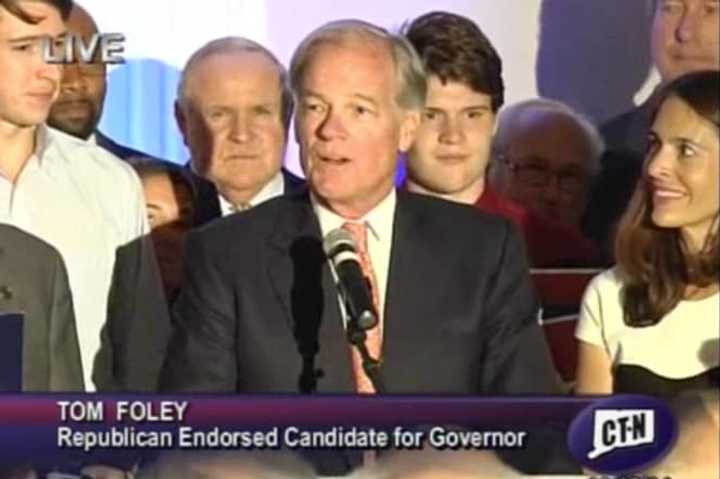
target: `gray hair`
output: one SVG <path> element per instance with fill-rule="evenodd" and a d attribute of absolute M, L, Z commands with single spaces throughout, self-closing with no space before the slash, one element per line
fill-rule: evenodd
<path fill-rule="evenodd" d="M 590 150 L 589 167 L 589 172 L 592 177 L 598 176 L 602 168 L 601 158 L 605 151 L 605 144 L 596 127 L 589 119 L 569 106 L 559 101 L 543 98 L 538 98 L 514 103 L 503 108 L 498 116 L 497 127 L 493 140 L 493 151 L 501 151 L 507 148 L 517 124 L 527 115 L 531 113 L 546 113 L 555 114 L 570 119 L 580 130 L 584 135 L 587 144 Z"/>
<path fill-rule="evenodd" d="M 421 60 L 415 50 L 404 37 L 389 32 L 385 29 L 364 21 L 351 19 L 334 21 L 325 24 L 313 31 L 302 41 L 293 54 L 290 66 L 290 81 L 291 87 L 296 96 L 300 93 L 303 75 L 308 63 L 317 47 L 325 43 L 341 43 L 351 38 L 364 38 L 382 42 L 388 46 L 394 62 L 396 77 L 398 84 L 397 104 L 403 109 L 422 109 L 425 103 L 426 89 L 427 89 L 425 71 Z"/>
<path fill-rule="evenodd" d="M 177 92 L 178 101 L 181 105 L 188 101 L 187 78 L 194 67 L 209 57 L 216 55 L 255 52 L 264 56 L 276 66 L 281 88 L 281 112 L 283 124 L 288 128 L 293 109 L 293 97 L 289 85 L 287 71 L 283 65 L 272 52 L 260 44 L 247 38 L 230 36 L 212 40 L 193 53 L 188 60 L 181 74 Z"/>

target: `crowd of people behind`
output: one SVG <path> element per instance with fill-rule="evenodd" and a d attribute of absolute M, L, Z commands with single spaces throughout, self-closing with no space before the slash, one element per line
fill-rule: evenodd
<path fill-rule="evenodd" d="M 361 20 L 339 20 L 318 27 L 300 42 L 287 69 L 266 47 L 244 37 L 219 37 L 192 53 L 182 72 L 173 113 L 191 156 L 183 166 L 120 145 L 98 130 L 106 91 L 106 66 L 100 62 L 55 65 L 42 60 L 42 38 L 61 38 L 68 32 L 89 40 L 99 30 L 89 13 L 71 0 L 0 0 L 0 312 L 24 313 L 22 391 L 64 391 L 413 394 L 603 394 L 633 391 L 668 398 L 717 389 L 720 383 L 719 273 L 720 9 L 717 0 L 653 0 L 652 54 L 662 82 L 645 103 L 600 127 L 566 104 L 541 97 L 505 106 L 503 60 L 476 22 L 454 13 L 432 12 L 413 19 L 396 34 Z M 344 338 L 356 319 L 337 294 L 335 270 L 323 250 L 323 238 L 340 228 L 353 237 L 379 324 L 366 330 L 368 354 L 381 362 L 382 383 L 367 375 L 360 354 Z M 564 311 L 576 322 L 577 373 L 562 384 L 538 316 L 547 321 L 550 309 L 540 274 L 582 272 L 584 295 L 572 298 Z M 534 456 L 502 459 L 523 471 L 563 471 L 565 460 L 538 443 Z M 304 179 L 282 166 L 292 119 Z M 362 462 L 362 458 L 322 458 L 314 459 L 315 471 L 338 474 Z M 405 162 L 407 177 L 396 185 L 399 162 Z M 378 477 L 402 466 L 389 461 Z"/>

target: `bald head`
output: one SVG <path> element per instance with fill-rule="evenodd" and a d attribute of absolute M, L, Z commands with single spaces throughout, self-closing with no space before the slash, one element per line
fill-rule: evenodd
<path fill-rule="evenodd" d="M 82 36 L 84 40 L 88 39 L 98 32 L 97 24 L 87 10 L 77 3 L 74 3 L 68 19 L 66 22 L 68 29 L 71 33 Z"/>
<path fill-rule="evenodd" d="M 101 118 L 102 114 L 106 91 L 106 66 L 100 62 L 84 64 L 69 64 L 64 67 L 59 97 L 52 107 L 48 121 L 49 125 L 81 139 L 87 139 L 94 133 Z M 91 15 L 81 6 L 75 2 L 66 23 L 69 33 L 82 38 L 84 44 L 88 45 L 98 32 L 98 27 Z"/>

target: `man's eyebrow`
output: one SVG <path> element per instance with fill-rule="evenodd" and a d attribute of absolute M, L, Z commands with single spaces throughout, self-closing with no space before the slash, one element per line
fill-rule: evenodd
<path fill-rule="evenodd" d="M 357 93 L 353 95 L 356 99 L 357 98 L 370 103 L 374 105 L 377 105 L 377 101 L 373 98 L 363 94 Z"/>
<path fill-rule="evenodd" d="M 326 101 L 325 97 L 319 93 L 307 89 L 303 89 L 302 92 L 302 96 L 306 96 L 304 97 L 310 96 L 318 98 L 322 100 L 322 101 Z"/>
<path fill-rule="evenodd" d="M 481 110 L 490 111 L 491 107 L 488 105 L 480 104 L 476 104 L 478 105 L 471 105 L 463 108 L 464 111 L 477 110 Z"/>
<path fill-rule="evenodd" d="M 53 37 L 54 36 L 45 34 L 43 35 L 29 35 L 18 37 L 12 38 L 7 41 L 10 43 L 22 43 L 32 41 L 39 41 L 48 38 L 62 38 L 68 35 L 69 32 L 65 31 Z"/>
<path fill-rule="evenodd" d="M 146 202 L 146 209 L 151 210 L 156 210 L 160 211 L 163 209 L 159 205 L 152 202 L 148 202 L 147 204 Z"/>

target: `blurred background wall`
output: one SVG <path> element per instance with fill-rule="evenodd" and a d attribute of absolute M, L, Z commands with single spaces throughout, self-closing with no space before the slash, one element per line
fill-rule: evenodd
<path fill-rule="evenodd" d="M 296 45 L 309 31 L 327 21 L 343 18 L 360 18 L 396 31 L 405 22 L 431 10 L 445 10 L 468 16 L 477 22 L 495 45 L 503 59 L 508 103 L 540 95 L 564 100 L 599 123 L 627 109 L 648 95 L 657 81 L 657 75 L 650 69 L 649 46 L 650 13 L 647 0 L 414 0 L 410 1 L 364 0 L 349 2 L 338 0 L 319 0 L 304 2 L 285 0 L 204 0 L 198 3 L 175 0 L 125 0 L 121 2 L 102 0 L 79 0 L 96 19 L 102 31 L 126 34 L 125 64 L 110 69 L 108 95 L 100 128 L 117 141 L 182 164 L 189 158 L 173 119 L 173 103 L 180 71 L 191 53 L 209 40 L 228 35 L 245 36 L 266 45 L 287 65 Z M 291 135 L 286 162 L 291 170 L 298 171 L 297 152 Z"/>

